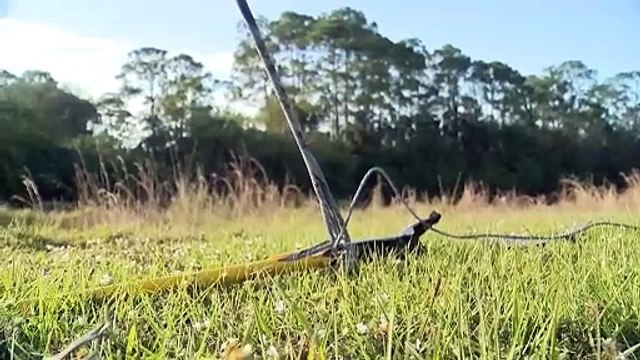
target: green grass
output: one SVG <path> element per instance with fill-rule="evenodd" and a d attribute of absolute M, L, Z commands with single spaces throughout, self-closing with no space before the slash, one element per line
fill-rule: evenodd
<path fill-rule="evenodd" d="M 67 292 L 85 290 L 107 282 L 116 283 L 247 261 L 321 241 L 325 236 L 319 215 L 313 208 L 300 211 L 281 210 L 234 220 L 212 217 L 211 223 L 179 224 L 164 221 L 98 225 L 76 229 L 59 222 L 14 222 L 0 232 L 0 301 L 2 305 L 0 358 L 8 358 L 11 350 L 17 358 L 27 359 L 55 353 L 102 322 L 110 320 L 111 330 L 98 348 L 105 359 L 140 358 L 219 358 L 225 343 L 237 338 L 239 346 L 250 345 L 255 358 L 268 358 L 276 353 L 282 358 L 297 358 L 311 346 L 328 358 L 373 359 L 436 358 L 553 358 L 608 359 L 612 345 L 622 352 L 640 343 L 640 235 L 617 229 L 596 229 L 574 243 L 558 243 L 540 247 L 511 248 L 487 242 L 459 242 L 428 233 L 422 238 L 428 250 L 424 256 L 401 260 L 379 259 L 363 264 L 357 273 L 349 276 L 326 270 L 254 280 L 236 286 L 195 291 L 183 288 L 156 295 L 130 294 L 106 303 L 91 303 L 75 295 L 54 298 Z M 444 216 L 439 228 L 450 232 L 486 231 L 543 232 L 564 230 L 578 222 L 603 218 L 638 224 L 635 212 L 536 208 L 529 210 L 470 210 L 440 209 Z M 413 221 L 409 215 L 397 209 L 377 209 L 356 214 L 349 232 L 357 238 L 394 234 Z M 40 294 L 51 298 L 44 307 L 25 316 L 9 304 Z M 426 215 L 431 208 L 422 206 L 420 212 Z"/>

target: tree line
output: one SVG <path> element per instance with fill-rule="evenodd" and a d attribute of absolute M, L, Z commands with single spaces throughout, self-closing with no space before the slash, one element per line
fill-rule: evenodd
<path fill-rule="evenodd" d="M 577 59 L 545 68 L 540 74 L 525 75 L 502 61 L 473 59 L 452 44 L 431 50 L 417 38 L 394 41 L 379 32 L 376 23 L 368 20 L 363 12 L 346 7 L 316 16 L 287 11 L 275 19 L 257 19 L 309 141 L 337 197 L 349 196 L 368 167 L 376 165 L 386 168 L 396 182 L 433 195 L 449 190 L 466 180 L 480 181 L 494 190 L 515 190 L 528 195 L 549 194 L 557 190 L 560 177 L 573 176 L 621 185 L 621 174 L 640 167 L 640 70 L 624 72 L 600 81 L 596 71 Z M 6 200 L 25 191 L 25 174 L 31 177 L 45 199 L 74 200 L 77 196 L 75 173 L 78 163 L 96 172 L 116 171 L 102 168 L 100 164 L 133 164 L 149 157 L 156 160 L 158 176 L 169 179 L 176 170 L 175 164 L 197 164 L 205 174 L 224 174 L 234 153 L 252 156 L 262 164 L 271 179 L 282 185 L 287 181 L 309 190 L 307 174 L 247 30 L 241 22 L 237 30 L 243 36 L 236 49 L 230 82 L 214 78 L 198 60 L 187 54 L 170 55 L 166 50 L 146 46 L 132 51 L 116 76 L 121 89 L 94 100 L 85 99 L 62 87 L 47 71 L 33 70 L 18 75 L 0 70 L 0 198 Z M 249 104 L 258 109 L 256 116 L 246 116 L 212 104 L 212 94 L 219 89 L 229 90 L 229 102 Z M 132 100 L 144 105 L 140 114 L 130 113 L 125 105 Z"/>

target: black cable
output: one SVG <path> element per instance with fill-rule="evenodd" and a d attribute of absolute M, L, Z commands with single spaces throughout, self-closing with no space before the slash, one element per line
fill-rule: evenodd
<path fill-rule="evenodd" d="M 339 233 L 338 239 L 340 239 L 345 232 L 352 215 L 356 202 L 361 195 L 362 191 L 367 180 L 375 173 L 377 173 L 383 176 L 392 190 L 395 196 L 399 198 L 400 193 L 393 182 L 388 175 L 382 168 L 376 167 L 371 167 L 365 174 L 362 178 L 358 187 L 352 198 L 344 224 Z M 423 221 L 415 211 L 409 207 L 409 205 L 402 201 L 406 209 L 419 221 Z"/>
<path fill-rule="evenodd" d="M 640 232 L 640 226 L 608 221 L 590 222 L 584 224 L 575 230 L 556 235 L 516 235 L 488 233 L 482 234 L 452 234 L 433 227 L 430 229 L 440 235 L 448 238 L 460 240 L 493 239 L 500 239 L 524 242 L 535 241 L 546 241 L 571 239 L 577 235 L 583 233 L 592 228 L 606 226 L 625 229 Z M 369 177 L 376 173 L 380 174 L 386 181 L 391 188 L 395 196 L 400 200 L 403 205 L 412 215 L 417 221 L 424 221 L 419 216 L 400 195 L 400 193 L 388 174 L 382 168 L 376 167 L 371 167 L 363 177 L 352 199 L 344 225 L 341 229 L 339 238 L 342 236 L 350 220 L 356 201 L 360 196 L 365 184 Z"/>
<path fill-rule="evenodd" d="M 608 221 L 602 221 L 598 222 L 587 222 L 575 230 L 556 235 L 519 235 L 497 234 L 488 233 L 482 234 L 468 234 L 460 235 L 448 233 L 433 227 L 431 230 L 443 236 L 450 238 L 461 240 L 471 240 L 485 238 L 496 238 L 508 240 L 523 241 L 540 241 L 563 240 L 567 240 L 572 238 L 581 233 L 583 233 L 592 228 L 598 227 L 609 226 L 617 228 L 624 228 L 640 232 L 640 226 L 631 225 L 627 224 Z"/>

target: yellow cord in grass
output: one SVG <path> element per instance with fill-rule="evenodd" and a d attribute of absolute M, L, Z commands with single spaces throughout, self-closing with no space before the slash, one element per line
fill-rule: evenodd
<path fill-rule="evenodd" d="M 155 293 L 187 284 L 193 284 L 205 287 L 217 284 L 222 285 L 228 285 L 241 282 L 247 279 L 264 275 L 276 275 L 310 269 L 324 268 L 330 266 L 332 258 L 327 256 L 320 255 L 310 256 L 294 261 L 282 261 L 281 259 L 289 254 L 278 254 L 269 257 L 265 260 L 242 264 L 225 266 L 191 273 L 180 274 L 159 278 L 139 281 L 125 284 L 105 286 L 78 293 L 76 295 L 87 296 L 95 300 L 107 298 L 117 294 L 132 292 Z M 29 311 L 29 308 L 38 303 L 40 299 L 29 299 L 18 302 L 24 311 Z M 61 295 L 57 298 L 66 296 Z"/>

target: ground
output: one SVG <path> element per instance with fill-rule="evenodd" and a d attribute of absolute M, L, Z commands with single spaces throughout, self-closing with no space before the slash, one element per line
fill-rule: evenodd
<path fill-rule="evenodd" d="M 219 358 L 235 344 L 236 353 L 251 353 L 254 358 L 299 358 L 311 352 L 318 358 L 605 358 L 624 354 L 631 358 L 640 338 L 640 234 L 613 228 L 594 229 L 574 242 L 553 242 L 545 246 L 510 247 L 485 241 L 456 241 L 429 232 L 422 238 L 428 252 L 402 260 L 380 258 L 365 264 L 351 276 L 327 270 L 317 270 L 248 281 L 234 286 L 191 291 L 183 287 L 162 294 L 121 296 L 107 303 L 93 303 L 73 293 L 99 286 L 254 260 L 321 241 L 326 238 L 319 212 L 309 205 L 299 209 L 281 208 L 255 211 L 241 216 L 209 210 L 195 214 L 183 206 L 157 217 L 116 216 L 100 217 L 78 210 L 46 215 L 5 211 L 0 240 L 0 299 L 2 306 L 0 357 L 8 358 L 10 352 L 24 359 L 55 353 L 103 322 L 110 326 L 103 340 L 92 345 L 104 359 L 141 358 Z M 611 220 L 640 225 L 635 206 L 535 206 L 526 208 L 417 204 L 418 212 L 426 217 L 432 209 L 444 214 L 438 228 L 454 233 L 481 232 L 552 233 L 562 231 L 589 220 Z M 414 220 L 398 206 L 357 212 L 349 229 L 354 239 L 396 234 Z M 25 313 L 12 304 L 42 295 L 44 303 Z"/>

